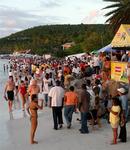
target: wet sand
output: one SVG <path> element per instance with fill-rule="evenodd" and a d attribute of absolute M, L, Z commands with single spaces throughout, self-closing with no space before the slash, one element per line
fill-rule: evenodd
<path fill-rule="evenodd" d="M 7 101 L 6 103 L 3 97 L 3 94 L 5 83 L 8 77 L 8 72 L 6 71 L 5 73 L 3 69 L 3 64 L 8 64 L 8 61 L 6 60 L 1 60 L 0 58 L 0 97 L 1 95 L 0 104 L 0 147 L 8 141 L 9 135 L 7 129 L 6 123 L 8 119 L 8 112 Z M 0 149 L 2 150 L 1 147 Z"/>

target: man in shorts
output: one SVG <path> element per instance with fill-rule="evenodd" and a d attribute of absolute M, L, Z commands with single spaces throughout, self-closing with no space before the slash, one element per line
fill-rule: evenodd
<path fill-rule="evenodd" d="M 10 117 L 10 119 L 13 119 L 12 109 L 14 98 L 14 94 L 15 84 L 13 78 L 13 76 L 9 76 L 9 80 L 7 82 L 5 86 L 4 96 L 8 101 L 8 105 Z M 7 97 L 6 95 L 7 93 Z"/>

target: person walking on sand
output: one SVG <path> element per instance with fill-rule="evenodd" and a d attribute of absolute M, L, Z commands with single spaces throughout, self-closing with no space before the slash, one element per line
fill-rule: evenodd
<path fill-rule="evenodd" d="M 43 107 L 43 100 L 41 100 L 41 107 L 38 103 L 38 99 L 36 94 L 32 94 L 34 95 L 31 95 L 31 104 L 30 102 L 28 109 L 27 107 L 27 111 L 30 116 L 31 126 L 30 141 L 31 144 L 38 144 L 38 142 L 34 140 L 36 131 L 38 124 L 38 112 L 37 114 L 38 109 L 41 109 L 42 111 Z"/>
<path fill-rule="evenodd" d="M 25 84 L 23 80 L 22 80 L 20 85 L 19 86 L 18 90 L 19 88 L 19 94 L 22 101 L 22 106 L 23 116 L 26 117 L 25 110 L 25 106 L 27 98 L 27 92 Z"/>
<path fill-rule="evenodd" d="M 69 129 L 71 128 L 72 117 L 74 110 L 75 112 L 77 107 L 78 101 L 78 97 L 76 93 L 75 91 L 74 93 L 74 88 L 72 85 L 69 89 L 69 91 L 65 93 L 64 100 L 64 105 L 65 103 L 64 110 L 64 114 L 66 121 L 68 130 Z"/>
<path fill-rule="evenodd" d="M 117 144 L 118 129 L 119 124 L 120 116 L 119 117 L 121 109 L 119 103 L 119 99 L 117 98 L 112 98 L 113 102 L 113 106 L 112 107 L 109 111 L 110 111 L 110 123 L 112 128 L 113 134 L 113 140 L 111 144 Z"/>
<path fill-rule="evenodd" d="M 9 76 L 9 80 L 7 82 L 5 86 L 4 95 L 4 96 L 8 101 L 8 106 L 9 110 L 10 120 L 14 119 L 13 118 L 12 109 L 14 98 L 14 94 L 15 84 L 13 78 L 13 76 Z M 7 93 L 7 97 L 6 95 Z"/>
<path fill-rule="evenodd" d="M 28 93 L 30 96 L 31 98 L 31 95 L 36 94 L 38 97 L 39 92 L 40 94 L 40 88 L 38 84 L 37 86 L 37 82 L 34 78 L 31 82 L 30 80 L 30 84 L 28 88 Z"/>
<path fill-rule="evenodd" d="M 120 88 L 118 89 L 117 89 L 119 96 L 119 100 L 120 100 L 123 111 L 123 112 L 125 116 L 126 122 L 128 121 L 129 109 L 128 105 L 129 107 L 128 100 L 128 95 L 126 94 L 126 90 L 124 88 Z"/>
<path fill-rule="evenodd" d="M 5 73 L 5 68 L 6 68 L 4 63 L 3 68 Z"/>
<path fill-rule="evenodd" d="M 50 103 L 50 107 L 52 107 L 53 118 L 54 124 L 54 130 L 58 130 L 58 125 L 59 123 L 59 128 L 62 128 L 63 120 L 62 116 L 62 112 L 64 97 L 64 89 L 60 86 L 60 82 L 58 79 L 56 82 L 56 86 L 51 88 L 49 93 Z"/>
<path fill-rule="evenodd" d="M 49 86 L 50 80 L 49 79 L 49 75 L 48 72 L 45 76 L 45 78 L 43 78 L 43 90 L 45 102 L 45 106 L 48 106 L 48 100 Z"/>
<path fill-rule="evenodd" d="M 87 118 L 89 110 L 90 102 L 90 95 L 88 91 L 87 93 L 86 84 L 82 84 L 82 90 L 80 94 L 79 109 L 81 113 L 81 127 L 80 132 L 81 134 L 85 134 L 89 133 L 89 131 L 87 125 L 87 121 L 88 119 Z"/>
<path fill-rule="evenodd" d="M 14 106 L 16 109 L 16 104 L 18 104 L 18 109 L 20 109 L 20 105 L 19 94 L 18 95 L 19 91 L 18 89 L 19 85 L 19 81 L 17 77 L 15 79 L 15 99 Z"/>

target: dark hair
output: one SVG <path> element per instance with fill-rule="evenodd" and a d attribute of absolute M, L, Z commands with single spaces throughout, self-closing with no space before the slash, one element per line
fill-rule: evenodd
<path fill-rule="evenodd" d="M 113 100 L 113 104 L 116 106 L 120 105 L 120 102 L 118 97 L 113 97 L 112 100 Z"/>
<path fill-rule="evenodd" d="M 25 78 L 25 81 L 28 81 L 27 75 Z"/>
<path fill-rule="evenodd" d="M 22 81 L 21 79 L 21 83 L 24 83 L 23 79 Z"/>
<path fill-rule="evenodd" d="M 70 91 L 74 91 L 74 86 L 70 86 L 69 90 L 70 88 Z"/>
<path fill-rule="evenodd" d="M 59 87 L 61 83 L 58 79 L 56 82 L 57 87 L 58 85 Z"/>
<path fill-rule="evenodd" d="M 110 61 L 110 59 L 107 55 L 106 60 L 106 61 Z"/>
<path fill-rule="evenodd" d="M 12 79 L 13 79 L 13 78 L 12 74 L 11 76 L 8 77 Z"/>
<path fill-rule="evenodd" d="M 82 86 L 82 89 L 86 89 L 86 84 L 82 84 L 81 88 Z"/>
<path fill-rule="evenodd" d="M 100 84 L 100 80 L 98 79 L 96 79 L 95 84 L 98 85 Z"/>
<path fill-rule="evenodd" d="M 99 95 L 100 91 L 100 87 L 98 86 L 97 86 L 93 88 L 93 93 L 94 91 L 95 95 Z"/>
<path fill-rule="evenodd" d="M 49 74 L 49 78 L 52 78 L 52 74 L 53 75 L 51 71 Z"/>
<path fill-rule="evenodd" d="M 32 94 L 31 99 L 32 101 L 36 101 L 34 100 L 37 99 L 37 95 L 36 94 Z"/>
<path fill-rule="evenodd" d="M 49 79 L 49 75 L 50 74 L 46 73 L 45 78 L 48 79 Z"/>
<path fill-rule="evenodd" d="M 86 80 L 86 85 L 89 86 L 91 85 L 91 81 L 90 80 Z"/>

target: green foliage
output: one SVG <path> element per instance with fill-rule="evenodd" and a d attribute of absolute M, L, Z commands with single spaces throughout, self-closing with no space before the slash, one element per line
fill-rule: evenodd
<path fill-rule="evenodd" d="M 75 53 L 80 53 L 84 52 L 80 44 L 78 44 L 68 49 L 64 50 L 64 55 L 68 56 L 67 55 L 77 54 Z"/>
<path fill-rule="evenodd" d="M 4 38 L 0 39 L 0 52 L 10 52 L 23 50 L 30 49 L 33 54 L 37 54 L 42 55 L 46 53 L 47 53 L 51 54 L 55 56 L 62 57 L 66 55 L 77 53 L 85 51 L 91 51 L 91 50 L 100 48 L 106 44 L 108 44 L 111 42 L 113 35 L 109 28 L 109 25 L 102 25 L 100 24 L 96 25 L 90 24 L 92 25 L 79 24 L 81 25 L 52 25 L 42 26 L 36 27 L 19 32 L 16 33 Z M 67 42 L 75 42 L 75 46 L 65 51 L 62 50 L 62 45 Z"/>
<path fill-rule="evenodd" d="M 84 51 L 91 51 L 95 49 L 99 49 L 102 41 L 101 37 L 95 32 L 92 32 L 88 37 L 87 35 L 84 41 L 82 46 L 84 47 L 82 48 L 86 50 Z"/>
<path fill-rule="evenodd" d="M 111 2 L 113 3 L 104 8 L 105 9 L 110 9 L 110 12 L 106 13 L 106 15 L 104 16 L 109 17 L 106 22 L 111 24 L 113 29 L 114 29 L 115 33 L 118 30 L 121 24 L 130 24 L 130 0 L 103 0 L 106 2 Z"/>

